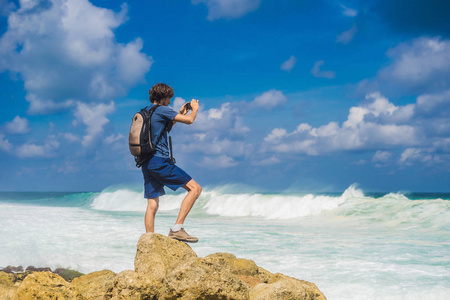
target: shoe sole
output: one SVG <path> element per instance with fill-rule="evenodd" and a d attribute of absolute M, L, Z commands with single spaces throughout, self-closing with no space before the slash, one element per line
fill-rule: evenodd
<path fill-rule="evenodd" d="M 174 236 L 168 236 L 171 238 L 175 239 L 179 241 L 193 243 L 197 243 L 198 241 L 198 239 L 194 240 L 192 240 L 181 238 Z"/>

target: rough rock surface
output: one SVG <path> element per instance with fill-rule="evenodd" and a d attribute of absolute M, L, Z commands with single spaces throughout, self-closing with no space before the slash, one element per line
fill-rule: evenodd
<path fill-rule="evenodd" d="M 164 295 L 169 298 L 186 299 L 248 299 L 249 292 L 247 285 L 232 274 L 231 269 L 225 266 L 222 259 L 207 257 L 205 258 L 192 258 L 175 266 L 168 271 L 164 281 Z"/>
<path fill-rule="evenodd" d="M 251 260 L 239 258 L 229 253 L 217 253 L 201 258 L 186 244 L 159 234 L 145 233 L 139 239 L 135 261 L 135 270 L 127 270 L 116 274 L 108 270 L 95 272 L 76 278 L 70 283 L 59 276 L 50 272 L 36 272 L 29 275 L 21 282 L 12 274 L 0 272 L 0 295 L 0 299 L 127 299 L 170 300 L 174 299 L 235 300 L 326 300 L 326 298 L 314 284 L 306 281 L 300 280 L 277 273 L 273 274 L 257 265 Z"/>
<path fill-rule="evenodd" d="M 19 287 L 17 291 L 14 299 L 26 300 L 30 299 L 84 299 L 80 292 L 73 286 L 58 275 L 51 272 L 46 271 L 44 272 L 36 272 L 31 274 L 26 277 Z"/>
<path fill-rule="evenodd" d="M 157 280 L 161 280 L 165 277 L 167 268 L 169 268 L 172 264 L 176 264 L 184 261 L 189 258 L 197 257 L 196 253 L 186 244 L 170 238 L 168 238 L 160 234 L 143 234 L 138 241 L 137 252 L 135 259 L 135 270 L 137 273 L 144 274 Z"/>
<path fill-rule="evenodd" d="M 14 275 L 6 273 L 7 272 L 0 272 L 0 298 L 1 300 L 12 299 L 17 289 L 17 288 L 14 284 Z"/>
<path fill-rule="evenodd" d="M 162 283 L 149 277 L 144 276 L 134 271 L 130 270 L 126 270 L 121 272 L 114 278 L 113 283 L 109 290 L 106 292 L 105 299 L 123 299 L 125 300 L 130 299 L 132 300 L 137 299 L 147 299 L 152 300 L 163 299 L 161 295 L 161 291 Z"/>
<path fill-rule="evenodd" d="M 115 273 L 109 270 L 104 270 L 100 271 L 94 272 L 76 278 L 72 281 L 72 285 L 87 299 L 104 299 L 104 296 L 108 290 L 113 286 L 113 280 L 116 275 Z"/>
<path fill-rule="evenodd" d="M 279 280 L 272 283 L 266 284 L 260 284 L 255 286 L 250 292 L 250 300 L 290 300 L 294 299 L 311 300 L 326 300 L 326 298 L 320 291 L 315 284 L 306 281 L 300 280 L 279 274 L 278 275 Z"/>

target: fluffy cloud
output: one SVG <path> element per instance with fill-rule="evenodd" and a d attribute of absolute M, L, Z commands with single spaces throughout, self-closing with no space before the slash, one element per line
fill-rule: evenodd
<path fill-rule="evenodd" d="M 0 149 L 6 152 L 9 152 L 12 148 L 13 147 L 11 143 L 7 140 L 5 138 L 4 134 L 0 134 Z"/>
<path fill-rule="evenodd" d="M 281 91 L 273 89 L 266 92 L 265 92 L 259 96 L 255 97 L 256 98 L 252 101 L 248 103 L 249 108 L 262 108 L 266 110 L 271 110 L 277 107 L 286 103 L 287 102 L 287 98 Z"/>
<path fill-rule="evenodd" d="M 109 104 L 91 104 L 89 105 L 84 103 L 78 102 L 76 110 L 74 114 L 77 120 L 83 123 L 86 127 L 86 135 L 83 137 L 82 144 L 84 147 L 88 147 L 94 144 L 95 142 L 103 132 L 103 128 L 109 121 L 105 116 L 114 112 L 115 110 L 114 102 L 110 102 Z"/>
<path fill-rule="evenodd" d="M 22 134 L 26 133 L 30 131 L 28 119 L 24 118 L 19 117 L 21 116 L 16 116 L 11 122 L 7 122 L 5 126 L 7 131 L 10 133 L 15 134 Z"/>
<path fill-rule="evenodd" d="M 55 136 L 48 136 L 45 141 L 43 145 L 38 145 L 30 141 L 18 147 L 15 152 L 17 156 L 22 158 L 43 157 L 52 157 L 56 155 L 56 151 L 59 149 L 60 143 L 56 140 Z"/>
<path fill-rule="evenodd" d="M 249 151 L 250 144 L 246 139 L 251 130 L 243 123 L 242 107 L 242 103 L 237 103 L 225 102 L 218 108 L 205 109 L 201 106 L 196 120 L 191 126 L 176 125 L 177 127 L 173 133 L 174 139 L 179 146 L 177 151 L 186 155 L 201 154 L 203 157 L 201 164 L 207 167 L 221 168 L 233 166 L 237 164 L 236 159 L 246 157 Z M 184 100 L 178 99 L 179 105 L 185 102 Z"/>
<path fill-rule="evenodd" d="M 255 10 L 259 7 L 261 0 L 192 0 L 192 3 L 195 4 L 203 3 L 207 6 L 208 10 L 208 14 L 207 19 L 211 21 L 223 18 L 228 19 L 239 18 Z"/>
<path fill-rule="evenodd" d="M 290 72 L 294 67 L 297 61 L 297 58 L 295 56 L 291 55 L 289 58 L 289 59 L 282 63 L 282 66 L 281 64 L 280 69 L 286 71 L 286 72 Z"/>
<path fill-rule="evenodd" d="M 26 98 L 30 103 L 29 113 L 48 113 L 75 105 L 74 99 L 85 101 L 100 100 L 122 95 L 131 87 L 144 79 L 145 73 L 149 71 L 153 60 L 142 52 L 142 40 L 139 38 L 126 44 L 117 44 L 113 30 L 126 21 L 127 5 L 122 5 L 122 10 L 118 13 L 92 5 L 88 0 L 53 0 L 49 1 L 21 1 L 19 9 L 11 13 L 8 18 L 8 31 L 0 38 L 0 71 L 5 70 L 20 74 L 27 92 Z"/>
<path fill-rule="evenodd" d="M 203 165 L 207 166 L 206 167 L 214 169 L 219 168 L 226 168 L 234 166 L 238 165 L 237 164 L 237 162 L 232 158 L 226 155 L 219 155 L 221 156 L 209 157 L 205 157 L 203 161 Z"/>
<path fill-rule="evenodd" d="M 311 71 L 311 74 L 315 77 L 321 78 L 325 78 L 330 79 L 335 78 L 335 72 L 333 71 L 324 71 L 320 70 L 320 67 L 326 63 L 322 60 L 316 62 L 315 63 Z"/>
<path fill-rule="evenodd" d="M 351 108 L 347 119 L 341 126 L 336 122 L 330 122 L 329 124 L 318 127 L 313 127 L 309 124 L 301 123 L 295 131 L 288 133 L 284 128 L 275 128 L 265 139 L 266 152 L 301 153 L 309 155 L 317 155 L 342 151 L 363 150 L 373 150 L 409 146 L 420 144 L 423 140 L 421 129 L 411 124 L 413 119 L 414 105 L 396 106 L 378 93 L 367 95 L 366 102 L 359 106 Z M 383 151 L 375 155 L 377 160 L 387 156 Z"/>
<path fill-rule="evenodd" d="M 435 93 L 444 91 L 450 89 L 450 41 L 439 38 L 432 38 L 422 37 L 409 42 L 402 43 L 388 51 L 387 54 L 391 61 L 390 65 L 380 70 L 374 81 L 363 81 L 360 88 L 367 89 L 380 89 L 388 92 L 421 94 L 426 93 Z"/>
<path fill-rule="evenodd" d="M 392 153 L 387 151 L 377 151 L 373 157 L 372 160 L 374 162 L 386 162 L 392 157 Z"/>

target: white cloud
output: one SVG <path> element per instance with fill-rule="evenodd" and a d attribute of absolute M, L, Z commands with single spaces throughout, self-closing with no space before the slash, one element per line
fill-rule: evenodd
<path fill-rule="evenodd" d="M 18 147 L 16 151 L 15 150 L 16 155 L 22 158 L 43 157 L 52 157 L 56 155 L 56 152 L 59 148 L 60 144 L 54 136 L 48 136 L 45 141 L 43 145 L 38 145 L 30 141 Z"/>
<path fill-rule="evenodd" d="M 195 4 L 203 3 L 207 6 L 208 10 L 208 14 L 207 19 L 211 21 L 223 18 L 228 19 L 239 18 L 255 10 L 259 7 L 261 0 L 192 0 L 192 3 Z"/>
<path fill-rule="evenodd" d="M 83 123 L 86 127 L 87 134 L 83 137 L 82 144 L 84 147 L 88 147 L 94 144 L 95 142 L 103 132 L 103 128 L 109 121 L 105 116 L 114 112 L 115 110 L 114 102 L 111 101 L 108 105 L 104 104 L 93 104 L 89 105 L 84 103 L 78 102 L 76 110 L 74 114 L 77 120 Z"/>
<path fill-rule="evenodd" d="M 0 149 L 6 152 L 9 152 L 13 147 L 11 143 L 7 140 L 5 138 L 4 134 L 1 134 L 0 132 Z"/>
<path fill-rule="evenodd" d="M 413 164 L 418 162 L 429 166 L 438 165 L 442 165 L 442 162 L 439 156 L 433 153 L 431 148 L 422 148 L 424 149 L 416 148 L 408 148 L 403 151 L 399 160 L 399 163 L 404 166 L 412 166 Z"/>
<path fill-rule="evenodd" d="M 173 109 L 178 112 L 181 108 L 184 103 L 186 102 L 183 98 L 179 97 L 175 97 L 174 101 L 173 102 Z"/>
<path fill-rule="evenodd" d="M 391 64 L 378 72 L 377 77 L 374 82 L 369 83 L 377 86 L 403 92 L 426 93 L 435 93 L 444 91 L 450 89 L 450 41 L 439 38 L 434 38 L 422 37 L 411 41 L 400 44 L 387 52 L 388 57 L 391 59 Z"/>
<path fill-rule="evenodd" d="M 201 163 L 208 167 L 211 163 L 217 159 L 216 164 L 221 167 L 227 167 L 237 164 L 236 158 L 246 158 L 250 150 L 251 145 L 247 140 L 250 129 L 243 123 L 242 107 L 241 103 L 233 103 L 228 102 L 221 104 L 220 108 L 212 108 L 207 110 L 201 105 L 197 118 L 193 124 L 189 126 L 178 124 L 173 132 L 176 153 L 182 153 L 185 155 L 206 155 L 207 159 L 201 160 Z"/>
<path fill-rule="evenodd" d="M 112 144 L 118 141 L 124 140 L 126 138 L 121 134 L 120 133 L 116 135 L 113 134 L 109 136 L 106 138 L 105 139 L 105 143 L 110 144 Z"/>
<path fill-rule="evenodd" d="M 267 110 L 271 110 L 277 107 L 286 103 L 287 102 L 287 98 L 286 97 L 281 91 L 273 89 L 266 92 L 265 92 L 259 96 L 255 97 L 255 99 L 251 102 L 249 102 L 249 107 L 252 108 L 262 108 Z"/>
<path fill-rule="evenodd" d="M 348 30 L 343 32 L 339 35 L 338 36 L 337 35 L 336 42 L 344 44 L 348 44 L 349 42 L 353 40 L 354 37 L 358 30 L 358 28 L 356 24 L 355 24 Z"/>
<path fill-rule="evenodd" d="M 417 98 L 417 111 L 423 114 L 431 115 L 435 116 L 439 115 L 443 115 L 450 118 L 450 89 L 441 93 L 430 94 L 426 94 L 422 95 Z"/>
<path fill-rule="evenodd" d="M 377 151 L 374 155 L 372 159 L 372 162 L 379 163 L 387 163 L 391 158 L 393 154 L 391 152 L 387 151 Z"/>
<path fill-rule="evenodd" d="M 5 126 L 8 132 L 14 134 L 22 134 L 26 133 L 30 131 L 28 119 L 24 118 L 19 117 L 21 116 L 16 116 L 11 122 L 7 122 Z"/>
<path fill-rule="evenodd" d="M 358 11 L 354 9 L 348 7 L 342 4 L 340 5 L 342 9 L 342 14 L 349 17 L 356 17 L 358 13 Z"/>
<path fill-rule="evenodd" d="M 273 142 L 279 140 L 284 137 L 287 136 L 287 132 L 285 129 L 281 128 L 276 128 L 272 130 L 272 131 L 269 135 L 265 137 L 264 141 L 269 142 Z"/>
<path fill-rule="evenodd" d="M 282 63 L 282 66 L 281 64 L 280 69 L 286 71 L 286 72 L 290 72 L 294 67 L 297 61 L 297 58 L 295 56 L 291 55 L 289 58 L 289 59 Z"/>
<path fill-rule="evenodd" d="M 341 127 L 337 122 L 331 122 L 325 125 L 317 127 L 313 127 L 309 124 L 301 123 L 294 132 L 288 133 L 284 128 L 277 128 L 265 137 L 265 151 L 271 152 L 292 153 L 303 153 L 309 155 L 318 155 L 328 153 L 351 150 L 375 150 L 381 147 L 394 147 L 415 145 L 421 142 L 423 138 L 420 133 L 420 129 L 410 124 L 403 124 L 407 121 L 413 120 L 413 107 L 411 105 L 401 106 L 395 106 L 378 93 L 367 95 L 367 101 L 359 106 L 351 108 L 347 119 Z"/>
<path fill-rule="evenodd" d="M 80 140 L 80 138 L 71 133 L 63 133 L 62 135 L 64 139 L 68 140 L 70 142 L 79 142 Z"/>
<path fill-rule="evenodd" d="M 121 12 L 116 13 L 111 10 L 94 6 L 87 0 L 52 0 L 48 2 L 28 1 L 21 1 L 21 7 L 9 15 L 7 32 L 0 38 L 0 71 L 5 70 L 20 74 L 27 92 L 26 98 L 30 103 L 29 113 L 49 113 L 75 105 L 74 99 L 81 101 L 101 100 L 125 94 L 128 89 L 137 83 L 144 81 L 144 76 L 149 70 L 153 60 L 142 52 L 142 40 L 139 38 L 126 44 L 117 43 L 113 31 L 126 21 L 127 6 L 123 4 Z"/>
<path fill-rule="evenodd" d="M 233 158 L 226 155 L 221 155 L 219 156 L 214 156 L 212 157 L 208 156 L 204 157 L 203 164 L 205 166 L 209 168 L 215 169 L 216 168 L 226 168 L 234 166 L 238 165 L 237 164 L 237 163 Z"/>
<path fill-rule="evenodd" d="M 311 71 L 311 72 L 314 77 L 331 79 L 334 78 L 335 78 L 335 72 L 333 71 L 324 71 L 320 70 L 320 67 L 326 63 L 322 60 L 316 62 L 315 63 Z"/>

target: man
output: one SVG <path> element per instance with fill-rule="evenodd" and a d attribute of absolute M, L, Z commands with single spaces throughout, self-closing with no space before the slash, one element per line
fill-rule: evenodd
<path fill-rule="evenodd" d="M 195 121 L 199 107 L 198 100 L 193 99 L 190 103 L 192 113 L 186 114 L 189 112 L 188 103 L 184 104 L 178 113 L 168 106 L 174 94 L 173 89 L 169 86 L 162 83 L 157 83 L 149 91 L 149 95 L 150 102 L 154 105 L 160 105 L 154 112 L 151 118 L 151 139 L 156 151 L 154 155 L 142 165 L 142 170 L 144 177 L 145 196 L 148 200 L 148 204 L 145 216 L 145 222 L 146 232 L 154 232 L 154 223 L 155 217 L 159 204 L 159 197 L 165 194 L 164 185 L 175 191 L 180 187 L 184 188 L 188 193 L 182 202 L 180 210 L 174 226 L 169 233 L 169 237 L 186 242 L 197 242 L 198 239 L 189 235 L 184 229 L 183 223 L 185 219 L 201 192 L 201 187 L 185 172 L 171 161 L 169 154 L 168 142 L 167 135 L 169 128 L 177 122 L 190 125 Z"/>

